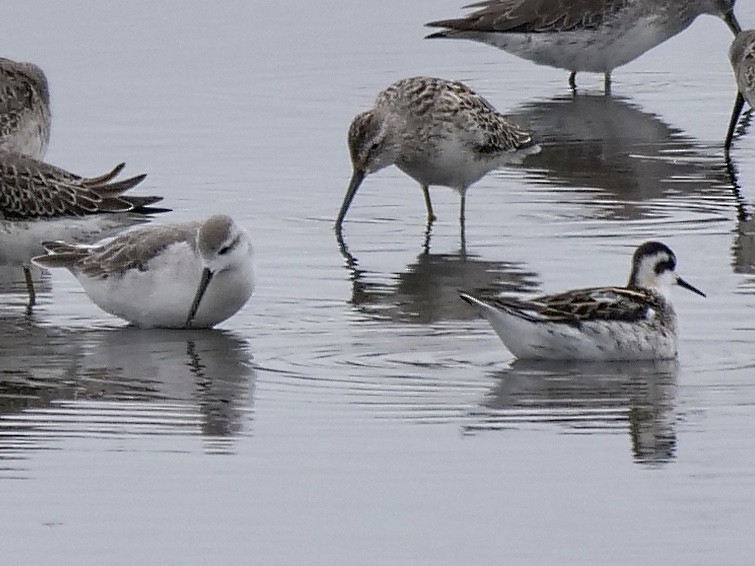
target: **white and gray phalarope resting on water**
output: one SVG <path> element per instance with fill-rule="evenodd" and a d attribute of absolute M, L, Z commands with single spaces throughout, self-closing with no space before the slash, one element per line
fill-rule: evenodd
<path fill-rule="evenodd" d="M 65 267 L 73 273 L 91 300 L 102 309 L 139 327 L 182 328 L 206 328 L 214 326 L 236 313 L 248 300 L 254 289 L 252 245 L 247 232 L 226 215 L 213 215 L 202 220 L 165 225 L 150 225 L 121 234 L 110 240 L 92 245 L 74 245 L 63 242 L 44 242 L 48 254 L 33 258 L 34 263 L 45 268 Z"/>
<path fill-rule="evenodd" d="M 163 199 L 156 196 L 130 196 L 123 194 L 143 181 L 145 174 L 118 181 L 114 179 L 125 166 L 121 163 L 109 172 L 98 177 L 84 178 L 24 155 L 0 152 L 0 265 L 23 266 L 29 298 L 29 309 L 35 304 L 35 293 L 29 269 L 31 258 L 45 252 L 41 241 L 62 239 L 78 242 L 91 242 L 114 234 L 130 226 L 149 221 L 150 215 L 167 210 L 149 206 Z"/>
<path fill-rule="evenodd" d="M 17 62 L 8 59 L 0 58 L 0 151 L 5 151 L 23 154 L 39 160 L 43 159 L 46 152 L 50 137 L 51 120 L 48 84 L 43 71 L 34 64 Z"/>
<path fill-rule="evenodd" d="M 729 58 L 733 68 L 738 89 L 724 145 L 727 152 L 730 148 L 735 129 L 745 101 L 752 107 L 755 107 L 755 30 L 746 30 L 737 34 L 729 49 Z"/>
<path fill-rule="evenodd" d="M 700 295 L 706 296 L 675 273 L 676 261 L 674 253 L 663 243 L 650 241 L 639 246 L 633 255 L 631 276 L 626 287 L 599 287 L 574 290 L 527 300 L 508 298 L 478 298 L 466 293 L 461 293 L 462 298 L 477 309 L 489 322 L 507 348 L 517 357 L 523 359 L 578 360 L 602 361 L 671 359 L 676 357 L 678 340 L 676 315 L 670 299 L 671 287 L 675 284 Z"/>
<path fill-rule="evenodd" d="M 354 196 L 366 176 L 394 164 L 420 184 L 425 198 L 428 222 L 435 220 L 428 186 L 439 185 L 456 189 L 461 195 L 460 220 L 463 235 L 465 210 L 465 197 L 468 187 L 492 170 L 509 163 L 521 162 L 526 156 L 541 151 L 528 132 L 505 119 L 488 101 L 461 83 L 427 77 L 414 77 L 398 81 L 378 94 L 373 108 L 356 116 L 351 123 L 348 133 L 348 142 L 353 168 L 353 173 L 336 222 L 336 227 L 339 231 Z"/>
<path fill-rule="evenodd" d="M 741 29 L 734 13 L 734 0 L 486 0 L 466 6 L 478 9 L 463 18 L 429 22 L 426 26 L 445 29 L 426 36 L 430 38 L 450 38 L 467 39 L 485 43 L 536 63 L 570 71 L 569 84 L 574 89 L 576 73 L 585 71 L 604 74 L 606 92 L 610 91 L 611 74 L 614 69 L 628 63 L 687 28 L 701 14 L 711 14 L 723 19 L 735 35 Z"/>

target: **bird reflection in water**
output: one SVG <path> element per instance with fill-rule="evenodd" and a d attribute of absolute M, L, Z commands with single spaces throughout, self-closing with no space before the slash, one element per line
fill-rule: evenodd
<path fill-rule="evenodd" d="M 539 286 L 536 273 L 527 269 L 524 263 L 484 260 L 463 248 L 454 253 L 436 254 L 430 252 L 428 231 L 421 251 L 414 261 L 406 266 L 404 270 L 389 275 L 374 273 L 360 267 L 359 260 L 350 252 L 344 239 L 339 235 L 338 241 L 352 285 L 352 294 L 350 302 L 360 312 L 376 318 L 412 323 L 427 324 L 443 321 L 476 319 L 477 315 L 458 297 L 458 289 L 470 289 L 487 294 L 510 293 L 523 294 L 536 292 Z"/>
<path fill-rule="evenodd" d="M 489 430 L 511 430 L 535 423 L 545 423 L 584 433 L 598 433 L 626 429 L 630 433 L 632 454 L 635 462 L 645 464 L 664 464 L 675 458 L 677 444 L 675 399 L 677 385 L 678 363 L 676 359 L 646 362 L 577 363 L 516 361 L 509 367 L 494 373 L 495 385 L 482 402 L 469 416 L 472 423 L 465 427 L 465 433 L 473 434 Z"/>
<path fill-rule="evenodd" d="M 224 451 L 232 446 L 228 441 L 243 430 L 244 416 L 250 413 L 256 374 L 248 342 L 233 333 L 220 330 L 175 331 L 155 329 L 149 330 L 127 327 L 102 334 L 100 340 L 93 344 L 92 353 L 87 359 L 87 365 L 103 370 L 119 381 L 138 381 L 151 388 L 153 399 L 187 404 L 199 409 L 201 434 L 210 440 L 209 449 Z M 193 421 L 185 424 L 194 426 Z"/>
<path fill-rule="evenodd" d="M 14 324 L 3 325 L 0 336 L 4 349 L 0 362 L 0 422 L 7 420 L 0 446 L 0 460 L 6 455 L 18 456 L 20 445 L 24 451 L 43 448 L 56 439 L 79 433 L 85 421 L 87 434 L 95 436 L 141 436 L 146 430 L 149 435 L 197 434 L 197 426 L 210 452 L 232 451 L 232 439 L 242 433 L 251 413 L 255 371 L 248 342 L 232 333 L 218 330 L 194 331 L 141 330 L 132 328 L 84 332 L 36 326 L 28 318 Z"/>
<path fill-rule="evenodd" d="M 744 112 L 742 114 L 735 124 L 732 133 L 731 140 L 736 139 L 746 135 L 752 122 L 753 108 L 751 107 Z M 726 146 L 725 151 L 728 159 L 730 148 Z"/>
<path fill-rule="evenodd" d="M 528 170 L 528 178 L 536 183 L 553 186 L 567 198 L 585 201 L 585 218 L 629 220 L 668 217 L 675 208 L 684 207 L 699 211 L 701 203 L 715 206 L 720 198 L 730 196 L 720 146 L 702 144 L 679 129 L 667 124 L 657 115 L 646 112 L 626 98 L 578 94 L 527 103 L 508 117 L 534 131 L 543 150 L 528 159 L 523 166 Z"/>
<path fill-rule="evenodd" d="M 737 224 L 732 248 L 733 264 L 733 271 L 740 274 L 755 275 L 755 219 L 751 210 L 751 206 L 744 196 L 739 180 L 739 172 L 735 163 L 727 156 L 726 165 L 737 208 Z"/>

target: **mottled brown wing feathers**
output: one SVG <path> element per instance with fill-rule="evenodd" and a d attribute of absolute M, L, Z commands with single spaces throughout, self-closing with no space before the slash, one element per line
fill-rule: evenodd
<path fill-rule="evenodd" d="M 191 242 L 194 236 L 192 231 L 182 227 L 154 226 L 121 235 L 103 246 L 97 248 L 84 259 L 77 267 L 85 274 L 91 277 L 103 278 L 112 274 L 121 273 L 128 269 L 144 269 L 149 261 L 168 246 L 182 241 Z"/>
<path fill-rule="evenodd" d="M 530 134 L 504 118 L 491 103 L 462 83 L 427 77 L 411 77 L 398 82 L 385 89 L 378 97 L 377 104 L 389 104 L 402 107 L 407 114 L 421 120 L 426 113 L 431 111 L 437 114 L 440 119 L 432 123 L 455 123 L 462 129 L 468 132 L 469 142 L 478 153 L 492 155 L 524 148 L 534 144 Z"/>
<path fill-rule="evenodd" d="M 577 326 L 585 321 L 619 321 L 632 322 L 645 318 L 649 308 L 659 307 L 657 297 L 643 290 L 616 287 L 614 288 L 593 288 L 570 291 L 562 294 L 545 296 L 526 301 L 521 301 L 514 299 L 496 299 L 491 302 L 502 309 L 515 312 L 519 316 L 533 321 L 544 322 L 560 322 Z"/>
<path fill-rule="evenodd" d="M 104 212 L 130 212 L 138 205 L 121 195 L 143 181 L 146 175 L 140 175 L 123 180 L 111 182 L 124 166 L 120 164 L 102 176 L 85 179 L 64 170 L 19 154 L 4 153 L 0 155 L 0 218 L 18 220 L 64 216 L 76 216 Z M 159 197 L 142 197 L 154 199 Z"/>
<path fill-rule="evenodd" d="M 456 97 L 454 106 L 467 109 L 471 111 L 463 114 L 468 119 L 467 130 L 478 138 L 475 148 L 481 154 L 495 155 L 503 152 L 519 150 L 534 144 L 530 134 L 513 123 L 507 120 L 482 96 L 472 91 L 461 83 L 453 82 L 449 89 L 449 94 Z"/>
<path fill-rule="evenodd" d="M 168 246 L 182 242 L 186 242 L 193 246 L 196 228 L 192 225 L 180 225 L 176 226 L 151 226 L 123 234 L 101 246 L 91 249 L 87 255 L 76 264 L 76 268 L 89 277 L 102 278 L 121 273 L 129 269 L 144 269 L 147 263 Z"/>
<path fill-rule="evenodd" d="M 46 241 L 41 243 L 48 252 L 48 255 L 39 256 L 32 259 L 32 262 L 41 267 L 50 269 L 55 268 L 70 268 L 88 254 L 87 248 L 66 243 L 62 241 Z"/>
<path fill-rule="evenodd" d="M 571 31 L 598 28 L 604 23 L 605 19 L 624 8 L 628 0 L 488 0 L 467 5 L 466 8 L 480 8 L 463 18 L 452 19 L 429 22 L 427 26 L 447 29 L 427 36 L 427 38 L 452 36 L 456 33 L 473 32 L 540 33 Z"/>

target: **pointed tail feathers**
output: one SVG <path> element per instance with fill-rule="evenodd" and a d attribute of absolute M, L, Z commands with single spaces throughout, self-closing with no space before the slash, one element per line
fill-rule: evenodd
<path fill-rule="evenodd" d="M 481 299 L 463 291 L 459 291 L 460 297 L 472 306 L 476 308 L 480 315 L 490 320 L 490 316 L 492 315 L 498 318 L 504 313 L 530 322 L 543 322 L 542 318 L 538 316 L 536 312 L 524 302 L 511 298 L 507 299 L 501 298 Z"/>
<path fill-rule="evenodd" d="M 161 207 L 150 206 L 163 200 L 163 197 L 155 196 L 123 196 L 119 198 L 132 206 L 131 212 L 147 215 L 151 215 L 164 213 L 173 211 L 172 209 Z"/>
<path fill-rule="evenodd" d="M 146 178 L 147 174 L 142 174 L 126 179 L 106 184 L 102 184 L 88 187 L 104 198 L 109 197 L 114 197 L 119 196 L 131 189 L 140 183 Z"/>
<path fill-rule="evenodd" d="M 32 263 L 40 267 L 48 269 L 57 268 L 70 268 L 78 261 L 82 259 L 88 255 L 88 248 L 71 244 L 61 241 L 46 241 L 41 243 L 48 254 L 32 258 Z"/>
<path fill-rule="evenodd" d="M 125 168 L 125 162 L 121 162 L 114 167 L 111 171 L 100 176 L 88 178 L 82 178 L 80 182 L 84 186 L 91 188 L 105 184 L 117 177 L 119 173 Z"/>
<path fill-rule="evenodd" d="M 476 309 L 481 315 L 488 309 L 491 307 L 481 300 L 463 291 L 459 291 L 460 298 Z"/>

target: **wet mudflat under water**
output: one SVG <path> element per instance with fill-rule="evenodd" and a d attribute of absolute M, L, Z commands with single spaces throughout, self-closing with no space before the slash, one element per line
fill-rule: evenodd
<path fill-rule="evenodd" d="M 424 22 L 462 13 L 457 1 L 229 4 L 7 2 L 1 55 L 39 64 L 49 76 L 54 118 L 48 161 L 80 173 L 97 174 L 124 159 L 131 173 L 148 172 L 142 193 L 164 195 L 169 221 L 228 211 L 249 230 L 255 244 L 258 287 L 247 308 L 212 332 L 138 331 L 97 310 L 68 273 L 39 274 L 40 306 L 24 317 L 25 293 L 20 273 L 2 271 L 0 318 L 0 520 L 3 560 L 10 564 L 601 564 L 743 564 L 753 555 L 755 514 L 755 221 L 755 131 L 736 140 L 729 169 L 721 147 L 736 89 L 726 55 L 731 36 L 722 22 L 702 17 L 685 33 L 614 73 L 613 96 L 602 96 L 602 77 L 580 74 L 578 96 L 570 96 L 565 72 L 533 65 L 486 46 L 465 42 L 422 41 Z M 521 165 L 490 174 L 468 192 L 465 248 L 458 237 L 458 195 L 444 188 L 431 189 L 438 220 L 425 235 L 423 196 L 414 182 L 393 168 L 367 178 L 351 208 L 340 247 L 331 229 L 351 171 L 344 135 L 353 114 L 369 107 L 376 92 L 399 78 L 420 74 L 462 79 L 539 137 L 544 150 Z M 665 241 L 677 253 L 679 274 L 709 294 L 707 300 L 680 290 L 675 295 L 682 335 L 679 361 L 648 364 L 542 364 L 515 362 L 489 327 L 457 298 L 457 288 L 528 294 L 626 281 L 633 247 L 650 238 Z M 742 1 L 736 10 L 743 27 L 755 26 L 755 8 Z"/>

